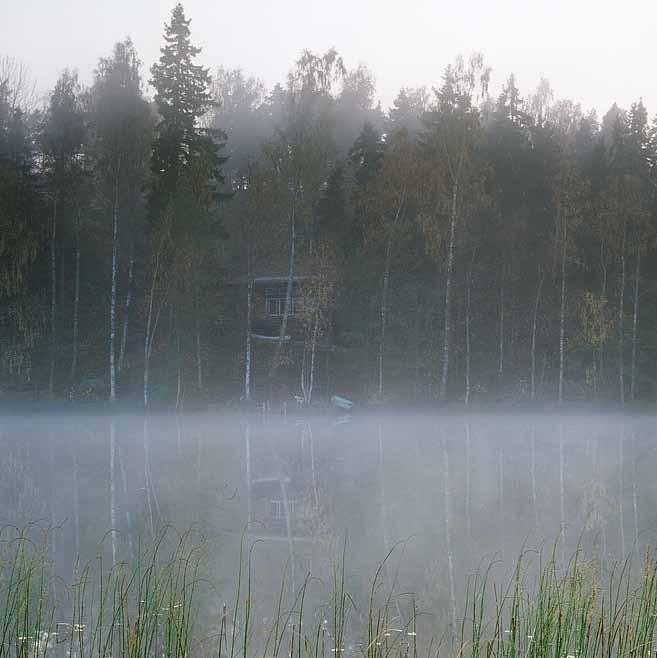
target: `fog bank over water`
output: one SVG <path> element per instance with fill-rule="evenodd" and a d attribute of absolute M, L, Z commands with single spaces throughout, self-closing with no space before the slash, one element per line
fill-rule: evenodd
<path fill-rule="evenodd" d="M 558 559 L 566 562 L 578 546 L 603 577 L 627 554 L 639 554 L 656 540 L 655 419 L 648 415 L 440 415 L 365 416 L 352 419 L 259 417 L 245 418 L 215 414 L 105 416 L 98 414 L 5 416 L 1 428 L 0 523 L 22 527 L 33 521 L 54 528 L 52 553 L 57 574 L 70 579 L 75 555 L 93 560 L 103 540 L 108 560 L 132 560 L 137 545 L 168 522 L 181 529 L 192 527 L 219 541 L 210 563 L 218 582 L 233 582 L 241 537 L 257 542 L 252 565 L 260 587 L 274 593 L 286 562 L 291 583 L 299 587 L 308 572 L 327 578 L 346 538 L 349 587 L 362 593 L 380 561 L 394 548 L 399 580 L 424 606 L 450 618 L 450 601 L 460 600 L 468 578 L 481 562 L 499 560 L 510 566 L 523 549 L 541 547 L 549 551 L 559 534 L 565 540 L 557 547 Z"/>

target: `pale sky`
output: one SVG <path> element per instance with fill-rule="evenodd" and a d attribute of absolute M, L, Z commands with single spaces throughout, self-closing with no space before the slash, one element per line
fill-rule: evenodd
<path fill-rule="evenodd" d="M 246 73 L 261 78 L 268 87 L 283 79 L 303 47 L 322 52 L 334 45 L 349 67 L 365 62 L 376 76 L 378 96 L 387 110 L 401 86 L 439 85 L 443 69 L 458 55 L 480 50 L 493 70 L 491 93 L 497 94 L 502 82 L 514 72 L 523 96 L 534 90 L 541 76 L 549 79 L 557 97 L 580 101 L 584 109 L 596 108 L 600 116 L 615 102 L 625 107 L 642 96 L 652 118 L 657 111 L 657 0 L 548 0 L 187 0 L 183 4 L 191 22 L 193 41 L 204 49 L 198 59 L 207 66 L 241 67 Z M 114 42 L 130 35 L 146 68 L 158 57 L 163 26 L 176 2 L 169 0 L 0 0 L 0 53 L 24 61 L 42 92 L 52 87 L 60 71 L 67 66 L 77 69 L 83 82 L 88 82 L 99 57 L 109 54 Z"/>

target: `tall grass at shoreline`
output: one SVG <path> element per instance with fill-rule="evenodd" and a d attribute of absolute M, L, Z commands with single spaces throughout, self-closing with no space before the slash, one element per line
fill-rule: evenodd
<path fill-rule="evenodd" d="M 73 582 L 65 586 L 57 583 L 57 597 L 53 594 L 55 582 L 48 556 L 47 533 L 16 533 L 10 538 L 5 528 L 0 547 L 0 658 L 45 658 L 49 656 L 66 656 L 70 658 L 146 658 L 152 656 L 179 658 L 189 656 L 198 609 L 195 593 L 200 579 L 199 570 L 202 563 L 201 545 L 195 545 L 189 534 L 179 535 L 170 529 L 163 530 L 154 542 L 140 548 L 135 565 L 120 564 L 107 566 L 100 550 L 97 561 L 78 567 Z"/>
<path fill-rule="evenodd" d="M 503 591 L 492 583 L 487 573 L 473 577 L 466 601 L 466 611 L 459 633 L 458 654 L 462 656 L 512 658 L 567 658 L 620 657 L 647 658 L 655 655 L 657 622 L 657 561 L 647 554 L 639 574 L 634 574 L 629 561 L 617 565 L 606 584 L 599 583 L 594 575 L 596 571 L 577 554 L 564 572 L 559 569 L 555 558 L 538 567 L 537 575 L 527 583 L 520 560 L 512 580 Z"/>
<path fill-rule="evenodd" d="M 0 658 L 294 658 L 443 658 L 654 658 L 657 648 L 657 560 L 648 553 L 641 565 L 619 564 L 605 584 L 599 581 L 598 570 L 578 553 L 564 569 L 552 553 L 545 561 L 526 553 L 517 563 L 511 578 L 500 586 L 489 567 L 473 575 L 461 608 L 458 627 L 439 628 L 428 612 L 418 608 L 415 595 L 400 589 L 385 560 L 373 576 L 368 599 L 360 604 L 349 593 L 345 551 L 334 565 L 329 583 L 308 575 L 297 592 L 291 592 L 286 570 L 282 572 L 280 590 L 271 610 L 266 610 L 253 588 L 252 554 L 259 546 L 242 547 L 234 591 L 230 595 L 209 586 L 208 544 L 193 534 L 179 535 L 169 528 L 162 531 L 154 542 L 139 547 L 136 564 L 106 565 L 101 554 L 95 562 L 77 568 L 72 584 L 55 583 L 48 557 L 47 537 L 5 530 L 0 533 Z"/>

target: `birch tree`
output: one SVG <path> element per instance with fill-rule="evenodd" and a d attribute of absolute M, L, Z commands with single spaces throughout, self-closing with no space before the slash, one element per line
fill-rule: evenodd
<path fill-rule="evenodd" d="M 279 173 L 287 196 L 286 222 L 288 237 L 288 254 L 286 296 L 280 324 L 279 339 L 276 343 L 269 373 L 271 381 L 275 375 L 280 364 L 283 345 L 286 339 L 292 301 L 292 291 L 297 261 L 298 228 L 303 227 L 306 238 L 305 247 L 309 253 L 313 252 L 317 204 L 329 173 L 330 160 L 334 150 L 331 116 L 335 104 L 334 87 L 344 76 L 346 71 L 342 59 L 333 48 L 322 55 L 318 55 L 310 51 L 304 51 L 289 75 L 286 100 L 287 120 L 270 152 L 274 156 L 272 164 Z"/>
<path fill-rule="evenodd" d="M 101 59 L 95 74 L 95 81 L 90 93 L 93 117 L 95 166 L 98 190 L 102 205 L 109 217 L 111 240 L 111 264 L 109 305 L 108 358 L 109 399 L 114 403 L 117 393 L 117 345 L 119 262 L 119 249 L 121 242 L 121 232 L 126 232 L 137 220 L 136 216 L 141 210 L 141 191 L 145 183 L 148 151 L 150 140 L 150 111 L 142 95 L 142 84 L 139 70 L 140 63 L 130 39 L 115 45 L 112 57 Z M 126 235 L 130 248 L 129 278 L 133 278 L 134 260 L 134 236 Z M 130 304 L 126 304 L 124 321 L 126 324 Z M 129 280 L 127 294 L 131 295 L 132 280 Z"/>
<path fill-rule="evenodd" d="M 327 242 L 319 246 L 312 263 L 314 275 L 303 284 L 303 296 L 304 302 L 301 311 L 301 319 L 304 326 L 304 344 L 300 376 L 301 389 L 305 405 L 311 405 L 314 390 L 318 348 L 321 340 L 330 330 L 331 315 L 335 299 L 335 283 L 336 277 L 335 256 L 333 246 Z"/>
<path fill-rule="evenodd" d="M 490 69 L 485 65 L 482 54 L 474 54 L 466 61 L 459 57 L 453 66 L 449 66 L 445 73 L 442 87 L 435 92 L 436 100 L 426 120 L 428 130 L 425 139 L 430 149 L 430 157 L 439 161 L 438 174 L 445 179 L 437 188 L 437 196 L 433 213 L 434 231 L 445 232 L 445 281 L 443 315 L 443 339 L 439 394 L 441 400 L 446 400 L 451 350 L 453 281 L 457 224 L 462 220 L 467 199 L 472 198 L 473 186 L 477 184 L 478 173 L 476 169 L 475 152 L 480 125 L 477 103 L 485 98 L 487 94 Z"/>
<path fill-rule="evenodd" d="M 630 381 L 630 397 L 633 402 L 636 398 L 638 373 L 638 337 L 641 273 L 642 260 L 649 248 L 653 246 L 655 235 L 654 225 L 650 220 L 650 199 L 654 197 L 654 190 L 650 184 L 650 160 L 651 148 L 646 109 L 641 100 L 637 103 L 633 103 L 628 116 L 629 132 L 629 161 L 630 175 L 634 178 L 636 190 L 632 221 L 632 238 L 634 257 L 632 329 L 631 370 Z"/>
<path fill-rule="evenodd" d="M 263 267 L 272 244 L 271 235 L 271 217 L 281 209 L 280 202 L 281 195 L 277 185 L 277 177 L 265 160 L 250 162 L 246 170 L 234 179 L 234 198 L 227 209 L 226 222 L 228 235 L 234 239 L 237 244 L 235 250 L 238 261 L 234 267 L 245 279 L 245 296 L 246 308 L 243 340 L 244 358 L 243 399 L 248 402 L 252 399 L 253 387 L 253 345 L 252 341 L 254 300 L 254 279 L 258 267 Z"/>
<path fill-rule="evenodd" d="M 627 267 L 628 243 L 631 243 L 631 226 L 634 220 L 638 222 L 641 214 L 640 201 L 640 186 L 638 180 L 626 174 L 624 175 L 612 175 L 607 182 L 607 188 L 603 196 L 603 212 L 607 215 L 611 238 L 610 245 L 612 249 L 610 254 L 616 258 L 618 272 L 618 295 L 617 318 L 618 354 L 618 387 L 620 404 L 625 405 L 626 391 L 625 363 L 626 357 L 625 324 L 627 280 L 628 276 Z"/>
<path fill-rule="evenodd" d="M 566 356 L 566 324 L 568 267 L 575 253 L 576 243 L 575 239 L 577 230 L 583 215 L 583 201 L 585 193 L 585 183 L 577 171 L 575 163 L 571 160 L 563 159 L 555 184 L 555 233 L 558 252 L 559 273 L 559 349 L 558 402 L 562 405 L 564 398 L 564 391 Z"/>
<path fill-rule="evenodd" d="M 467 408 L 470 401 L 471 389 L 471 299 L 473 272 L 476 256 L 476 247 L 473 248 L 469 266 L 466 277 L 466 292 L 465 315 L 465 390 L 464 403 Z"/>
<path fill-rule="evenodd" d="M 144 409 L 149 409 L 151 399 L 150 382 L 150 366 L 161 316 L 169 296 L 170 278 L 166 266 L 171 253 L 171 237 L 170 230 L 172 211 L 167 211 L 164 215 L 163 219 L 151 237 L 151 254 L 148 266 L 148 287 L 145 292 L 144 303 L 145 326 L 143 348 L 143 381 L 142 396 Z"/>
<path fill-rule="evenodd" d="M 380 172 L 369 185 L 369 195 L 366 239 L 370 245 L 379 245 L 383 252 L 379 305 L 379 336 L 377 354 L 377 397 L 380 402 L 385 398 L 385 375 L 386 335 L 389 319 L 389 293 L 392 264 L 401 256 L 401 246 L 408 229 L 409 204 L 413 203 L 418 183 L 419 170 L 416 147 L 403 129 L 392 135 L 386 145 Z"/>
<path fill-rule="evenodd" d="M 554 236 L 553 267 L 559 287 L 558 391 L 557 395 L 558 403 L 563 404 L 564 392 L 567 343 L 566 326 L 569 269 L 577 253 L 577 238 L 579 229 L 588 209 L 587 205 L 589 186 L 589 182 L 583 174 L 577 158 L 577 135 L 582 123 L 581 109 L 569 102 L 560 101 L 551 108 L 548 123 L 553 132 L 558 154 L 555 174 L 552 181 L 553 193 L 551 206 L 554 214 Z"/>

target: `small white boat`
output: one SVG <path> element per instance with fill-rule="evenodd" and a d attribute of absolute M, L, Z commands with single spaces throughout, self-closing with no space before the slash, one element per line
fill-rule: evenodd
<path fill-rule="evenodd" d="M 351 400 L 335 395 L 333 395 L 330 400 L 331 404 L 335 406 L 345 410 L 349 410 L 353 408 L 353 403 Z"/>

